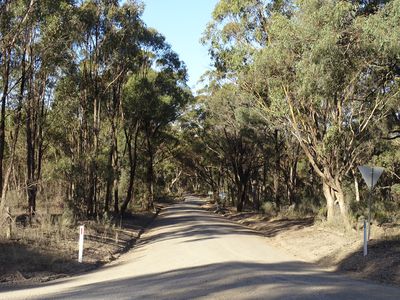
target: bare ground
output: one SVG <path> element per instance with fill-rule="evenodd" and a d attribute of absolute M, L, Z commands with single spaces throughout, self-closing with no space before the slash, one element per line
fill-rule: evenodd
<path fill-rule="evenodd" d="M 263 233 L 272 245 L 284 250 L 302 261 L 315 263 L 333 270 L 344 272 L 357 278 L 362 278 L 396 285 L 400 285 L 400 231 L 397 225 L 385 226 L 373 226 L 371 230 L 371 239 L 368 246 L 368 255 L 363 257 L 363 229 L 348 231 L 341 230 L 336 226 L 330 225 L 324 222 L 317 222 L 312 218 L 273 218 L 254 212 L 246 212 L 238 213 L 233 209 L 225 209 L 218 212 L 227 218 Z M 216 206 L 209 203 L 202 208 L 216 212 Z"/>
<path fill-rule="evenodd" d="M 9 284 L 22 283 L 43 282 L 80 273 L 94 269 L 116 259 L 120 255 L 132 247 L 143 231 L 151 222 L 157 214 L 153 212 L 138 212 L 126 216 L 122 221 L 121 226 L 114 226 L 109 223 L 100 223 L 96 221 L 86 221 L 80 224 L 85 224 L 85 233 L 83 263 L 77 263 L 78 249 L 78 240 L 79 232 L 77 226 L 64 227 L 38 225 L 24 228 L 15 228 L 14 237 L 10 240 L 0 239 L 0 282 Z"/>

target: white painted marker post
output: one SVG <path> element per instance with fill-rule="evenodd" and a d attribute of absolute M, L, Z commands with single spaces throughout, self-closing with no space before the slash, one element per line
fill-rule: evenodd
<path fill-rule="evenodd" d="M 83 249 L 84 233 L 84 225 L 81 225 L 79 228 L 79 234 L 80 232 L 79 239 L 79 245 L 78 262 L 81 263 L 82 263 L 83 253 Z"/>
<path fill-rule="evenodd" d="M 363 252 L 364 256 L 367 256 L 367 247 L 368 243 L 367 234 L 367 222 L 364 218 L 364 250 Z"/>

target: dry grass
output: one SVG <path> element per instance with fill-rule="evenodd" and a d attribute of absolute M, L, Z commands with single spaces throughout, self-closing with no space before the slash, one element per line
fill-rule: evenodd
<path fill-rule="evenodd" d="M 141 212 L 127 216 L 122 221 L 120 228 L 107 221 L 87 221 L 79 223 L 85 225 L 85 234 L 83 263 L 77 263 L 78 249 L 78 239 L 79 235 L 78 224 L 74 225 L 64 218 L 60 218 L 56 223 L 46 214 L 32 220 L 32 224 L 25 227 L 20 223 L 14 223 L 12 227 L 12 239 L 6 239 L 4 232 L 1 232 L 0 241 L 0 282 L 12 282 L 24 280 L 45 281 L 86 271 L 113 260 L 132 246 L 145 227 L 150 223 L 154 216 L 153 212 Z"/>

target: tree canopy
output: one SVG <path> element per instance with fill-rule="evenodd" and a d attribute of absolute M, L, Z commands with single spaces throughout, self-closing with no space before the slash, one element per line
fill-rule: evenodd
<path fill-rule="evenodd" d="M 386 167 L 376 204 L 382 222 L 399 218 L 400 192 L 400 42 L 400 0 L 336 0 L 332 1 L 310 0 L 219 0 L 200 41 L 208 47 L 214 68 L 206 74 L 207 84 L 194 96 L 188 87 L 186 66 L 161 34 L 144 23 L 141 17 L 144 7 L 140 1 L 71 0 L 53 1 L 18 1 L 0 2 L 0 181 L 1 209 L 13 202 L 33 212 L 44 208 L 52 198 L 54 203 L 63 203 L 78 218 L 99 217 L 112 213 L 123 213 L 133 207 L 151 209 L 158 198 L 184 192 L 211 192 L 220 205 L 235 205 L 238 211 L 253 209 L 272 214 L 291 209 L 301 213 L 317 215 L 330 221 L 338 219 L 348 226 L 360 216 L 365 215 L 366 203 L 360 200 L 363 190 L 357 165 L 370 164 Z"/>

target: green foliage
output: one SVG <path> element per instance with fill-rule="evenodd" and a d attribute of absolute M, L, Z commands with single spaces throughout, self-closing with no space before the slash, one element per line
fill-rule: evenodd
<path fill-rule="evenodd" d="M 261 207 L 261 212 L 266 215 L 270 217 L 273 217 L 277 215 L 277 211 L 276 206 L 273 202 L 264 202 Z"/>
<path fill-rule="evenodd" d="M 156 165 L 164 160 L 163 151 L 176 141 L 168 132 L 191 98 L 191 93 L 186 85 L 187 73 L 185 65 L 157 31 L 148 28 L 141 19 L 144 5 L 134 1 L 127 1 L 121 4 L 117 1 L 87 0 L 78 2 L 70 0 L 47 1 L 8 1 L 1 4 L 0 27 L 0 82 L 9 82 L 0 93 L 7 115 L 7 123 L 1 131 L 1 146 L 7 145 L 7 151 L 0 149 L 0 175 L 6 174 L 8 165 L 12 166 L 14 182 L 5 184 L 12 190 L 28 190 L 29 206 L 35 207 L 36 198 L 40 200 L 49 196 L 45 186 L 58 186 L 63 199 L 77 218 L 101 216 L 105 210 L 118 212 L 121 200 L 140 198 L 145 192 L 140 185 L 150 180 L 156 182 L 159 178 L 147 179 L 149 171 L 164 171 Z M 0 194 L 4 178 L 0 176 Z M 163 192 L 157 186 L 154 193 Z"/>
<path fill-rule="evenodd" d="M 49 199 L 54 187 L 59 187 L 58 195 L 63 195 L 74 217 L 93 216 L 126 207 L 151 208 L 154 199 L 169 192 L 178 193 L 183 190 L 225 192 L 228 200 L 240 210 L 247 208 L 261 209 L 273 215 L 287 207 L 295 207 L 294 213 L 330 216 L 332 211 L 322 204 L 323 183 L 342 207 L 350 206 L 353 218 L 365 214 L 365 201 L 353 202 L 356 192 L 353 181 L 357 165 L 369 163 L 386 167 L 376 196 L 375 213 L 380 222 L 397 220 L 398 203 L 400 196 L 399 180 L 400 164 L 399 140 L 396 136 L 400 129 L 399 106 L 400 24 L 400 0 L 385 1 L 247 0 L 222 0 L 218 2 L 201 41 L 209 46 L 215 69 L 210 72 L 209 84 L 195 100 L 186 85 L 187 75 L 186 66 L 156 30 L 147 28 L 141 19 L 143 5 L 134 1 L 87 0 L 79 2 L 69 0 L 32 2 L 16 0 L 3 3 L 0 19 L 0 78 L 3 109 L 1 117 L 1 176 L 11 169 L 7 188 L 14 191 L 28 191 L 30 200 Z M 364 186 L 360 185 L 361 199 L 365 196 Z"/>
<path fill-rule="evenodd" d="M 355 196 L 353 181 L 357 165 L 366 163 L 384 166 L 387 174 L 381 180 L 382 186 L 393 187 L 399 180 L 399 145 L 396 137 L 400 124 L 398 116 L 400 47 L 399 32 L 394 29 L 400 27 L 399 1 L 320 1 L 316 0 L 286 1 L 224 1 L 218 3 L 202 40 L 210 46 L 210 54 L 215 64 L 215 71 L 211 72 L 209 89 L 202 100 L 206 109 L 204 122 L 202 128 L 211 139 L 202 138 L 202 142 L 217 155 L 219 161 L 208 159 L 208 163 L 216 168 L 224 169 L 232 181 L 226 185 L 228 189 L 236 177 L 234 163 L 231 169 L 227 163 L 240 151 L 241 155 L 233 160 L 243 169 L 250 166 L 254 184 L 261 186 L 262 198 L 273 200 L 279 209 L 282 202 L 289 205 L 296 201 L 296 207 L 306 213 L 315 214 L 320 209 L 324 217 L 332 218 L 334 209 L 321 206 L 322 183 L 327 187 L 325 193 L 326 201 L 332 201 L 340 205 L 343 218 L 348 221 L 347 206 L 352 206 L 350 214 L 357 215 L 363 210 L 351 201 Z M 379 196 L 380 214 L 396 208 L 388 206 L 386 200 L 398 198 L 392 188 L 383 188 Z M 251 161 L 257 161 L 256 157 L 261 154 L 265 158 L 252 165 L 241 159 L 252 152 L 235 142 L 239 140 L 261 150 Z M 249 198 L 255 197 L 248 185 Z M 240 193 L 239 188 L 233 188 L 236 194 Z"/>

